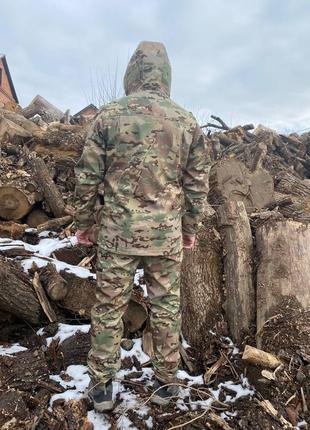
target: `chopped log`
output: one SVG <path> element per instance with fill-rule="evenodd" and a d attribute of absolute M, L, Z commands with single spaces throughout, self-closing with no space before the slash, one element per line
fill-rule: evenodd
<path fill-rule="evenodd" d="M 25 142 L 29 141 L 32 137 L 31 133 L 15 123 L 7 119 L 0 115 L 0 142 L 5 144 L 6 143 L 11 143 L 15 145 L 23 144 Z"/>
<path fill-rule="evenodd" d="M 256 240 L 257 252 L 259 257 L 257 273 L 257 329 L 258 333 L 257 342 L 259 348 L 261 344 L 262 329 L 266 321 L 277 313 L 277 308 L 282 302 L 285 297 L 293 296 L 305 310 L 310 307 L 310 278 L 309 274 L 310 260 L 309 246 L 310 240 L 310 225 L 290 220 L 283 221 L 277 221 L 267 222 L 256 230 Z"/>
<path fill-rule="evenodd" d="M 43 120 L 48 123 L 55 121 L 59 121 L 64 115 L 62 111 L 61 111 L 41 96 L 37 95 L 31 102 L 27 107 L 22 110 L 24 117 L 28 119 L 36 115 L 40 115 Z"/>
<path fill-rule="evenodd" d="M 0 309 L 10 313 L 33 324 L 39 323 L 42 314 L 41 307 L 28 276 L 15 264 L 3 258 L 0 258 Z"/>
<path fill-rule="evenodd" d="M 9 222 L 0 222 L 0 237 L 3 238 L 8 238 L 16 240 L 17 239 L 22 239 L 22 238 L 24 234 L 25 230 L 28 226 L 24 224 L 20 224 L 12 221 L 7 221 Z"/>
<path fill-rule="evenodd" d="M 34 203 L 40 199 L 38 195 L 35 191 L 35 187 L 29 179 L 24 177 L 19 180 L 20 181 L 15 181 L 11 184 L 3 185 L 0 184 L 0 217 L 6 220 L 18 220 L 22 218 L 30 212 Z"/>
<path fill-rule="evenodd" d="M 46 165 L 42 159 L 37 157 L 31 160 L 31 163 L 34 169 L 38 185 L 42 189 L 46 202 L 54 216 L 58 218 L 62 216 L 65 209 L 65 205 L 61 193 L 52 179 L 50 175 Z"/>
<path fill-rule="evenodd" d="M 72 274 L 62 271 L 61 276 L 66 280 L 68 288 L 68 292 L 65 298 L 60 303 L 61 306 L 70 311 L 84 318 L 90 318 L 92 306 L 96 303 L 96 281 L 90 278 L 86 279 L 79 278 Z M 132 332 L 136 331 L 141 328 L 147 318 L 147 308 L 145 302 L 138 291 L 138 289 L 134 289 L 131 296 L 128 307 L 123 317 L 125 325 L 125 330 Z"/>
<path fill-rule="evenodd" d="M 73 219 L 72 216 L 68 215 L 60 218 L 52 219 L 37 226 L 37 232 L 39 233 L 48 230 L 56 230 L 69 224 L 72 220 Z"/>
<path fill-rule="evenodd" d="M 26 222 L 30 228 L 36 228 L 37 226 L 42 224 L 48 221 L 49 220 L 49 216 L 41 209 L 34 209 L 27 215 Z"/>
<path fill-rule="evenodd" d="M 244 332 L 248 332 L 255 318 L 255 298 L 252 269 L 253 245 L 252 235 L 249 221 L 244 204 L 240 201 L 229 201 L 219 207 L 218 213 L 220 222 L 223 239 L 224 253 L 224 267 L 226 294 L 226 314 L 231 334 L 234 340 L 240 341 Z"/>
<path fill-rule="evenodd" d="M 241 359 L 256 366 L 259 366 L 272 369 L 275 369 L 283 363 L 277 358 L 277 357 L 272 354 L 253 347 L 249 345 L 246 345 Z"/>
<path fill-rule="evenodd" d="M 247 210 L 251 212 L 264 207 L 273 200 L 274 189 L 272 176 L 266 170 L 259 168 L 252 173 L 242 162 L 235 159 L 225 159 L 214 164 L 211 169 L 210 176 L 210 194 L 209 192 L 210 203 L 216 206 L 223 203 L 228 200 L 239 201 L 243 202 Z"/>
<path fill-rule="evenodd" d="M 285 194 L 296 195 L 294 196 L 305 197 L 310 198 L 310 187 L 308 183 L 298 178 L 298 177 L 287 171 L 282 171 L 279 175 L 278 173 L 275 183 L 275 187 L 277 191 Z"/>
<path fill-rule="evenodd" d="M 57 321 L 57 317 L 54 310 L 53 309 L 50 304 L 43 288 L 41 284 L 38 272 L 35 272 L 33 280 L 33 287 L 44 312 L 50 322 L 55 322 Z"/>
<path fill-rule="evenodd" d="M 206 345 L 208 331 L 215 323 L 221 319 L 222 311 L 223 294 L 222 279 L 222 248 L 220 236 L 216 229 L 216 221 L 214 217 L 212 219 L 206 218 L 197 235 L 197 241 L 194 249 L 190 253 L 185 253 L 182 264 L 181 279 L 181 300 L 182 322 L 182 332 L 189 343 L 194 347 L 203 350 Z"/>
<path fill-rule="evenodd" d="M 41 156 L 48 156 L 52 155 L 61 170 L 64 160 L 68 166 L 74 167 L 74 162 L 79 159 L 83 150 L 85 140 L 86 128 L 77 125 L 54 124 L 49 126 L 47 130 L 38 138 L 34 138 L 33 144 L 31 145 L 31 149 Z"/>
<path fill-rule="evenodd" d="M 55 265 L 49 262 L 40 272 L 40 279 L 48 295 L 51 299 L 55 301 L 59 301 L 64 299 L 68 291 L 67 282 L 63 278 L 57 271 Z"/>
<path fill-rule="evenodd" d="M 27 119 L 22 115 L 18 113 L 9 111 L 4 109 L 0 109 L 0 116 L 14 123 L 20 127 L 24 130 L 29 133 L 30 137 L 31 137 L 35 136 L 39 138 L 42 134 L 42 132 L 38 126 L 31 121 Z"/>

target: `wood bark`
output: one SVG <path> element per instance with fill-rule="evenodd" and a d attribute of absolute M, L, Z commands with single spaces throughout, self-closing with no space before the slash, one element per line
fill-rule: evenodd
<path fill-rule="evenodd" d="M 283 220 L 285 221 L 267 222 L 256 229 L 256 236 L 257 250 L 259 258 L 257 274 L 257 328 L 258 336 L 257 342 L 260 347 L 262 331 L 265 322 L 277 313 L 277 308 L 285 297 L 292 296 L 296 298 L 302 307 L 306 309 L 310 307 L 310 277 L 309 273 L 310 261 L 309 245 L 310 241 L 310 227 L 306 224 L 290 220 Z"/>
<path fill-rule="evenodd" d="M 39 323 L 42 312 L 41 307 L 32 286 L 28 276 L 15 264 L 3 258 L 0 258 L 0 309 L 10 313 L 33 324 Z"/>
<path fill-rule="evenodd" d="M 181 299 L 182 321 L 182 331 L 184 336 L 193 347 L 204 349 L 207 337 L 207 333 L 216 322 L 221 319 L 222 311 L 222 295 L 223 291 L 222 284 L 222 254 L 221 239 L 219 234 L 216 229 L 216 225 L 215 218 L 211 219 L 210 218 L 205 220 L 197 236 L 197 241 L 194 249 L 190 252 L 186 252 L 183 259 L 181 275 Z"/>
<path fill-rule="evenodd" d="M 12 221 L 9 221 L 5 222 L 0 222 L 0 237 L 3 238 L 8 238 L 16 240 L 17 239 L 22 239 L 23 236 L 26 228 L 29 226 L 22 224 L 20 224 Z"/>
<path fill-rule="evenodd" d="M 35 228 L 39 225 L 44 223 L 48 221 L 49 219 L 48 215 L 41 209 L 33 209 L 28 215 L 26 219 L 26 222 L 30 228 Z"/>
<path fill-rule="evenodd" d="M 66 296 L 68 291 L 67 282 L 63 278 L 57 271 L 55 265 L 48 263 L 41 271 L 40 275 L 40 279 L 43 285 L 46 292 L 51 299 L 55 301 L 63 300 Z"/>
<path fill-rule="evenodd" d="M 249 221 L 244 204 L 240 201 L 230 201 L 220 206 L 218 212 L 223 239 L 224 255 L 224 268 L 226 295 L 226 314 L 231 334 L 234 340 L 240 341 L 244 332 L 248 331 L 255 318 L 255 298 L 252 269 L 253 245 L 252 235 Z"/>
<path fill-rule="evenodd" d="M 45 200 L 54 216 L 58 218 L 64 214 L 65 206 L 62 196 L 58 188 L 51 177 L 48 170 L 46 165 L 42 159 L 37 157 L 31 160 L 31 163 L 34 169 L 36 177 L 37 182 L 43 192 Z"/>

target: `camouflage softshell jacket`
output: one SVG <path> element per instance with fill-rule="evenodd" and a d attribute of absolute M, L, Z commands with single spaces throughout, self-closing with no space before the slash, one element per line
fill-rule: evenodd
<path fill-rule="evenodd" d="M 77 184 L 76 189 L 77 204 L 76 221 L 78 229 L 86 229 L 94 223 L 94 213 L 99 184 L 104 183 L 104 205 L 101 210 L 98 242 L 103 249 L 116 253 L 131 255 L 168 255 L 178 253 L 182 248 L 182 232 L 195 233 L 205 207 L 207 194 L 207 155 L 205 141 L 202 132 L 193 116 L 170 99 L 171 72 L 169 60 L 164 46 L 160 43 L 141 42 L 133 55 L 126 70 L 124 81 L 126 97 L 105 106 L 97 116 L 89 132 L 83 154 L 76 167 Z"/>

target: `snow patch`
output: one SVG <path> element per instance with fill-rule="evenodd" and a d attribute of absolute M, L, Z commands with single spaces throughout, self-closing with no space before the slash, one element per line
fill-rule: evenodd
<path fill-rule="evenodd" d="M 127 351 L 122 348 L 121 349 L 121 360 L 125 359 L 126 357 L 130 357 L 134 356 L 138 359 L 141 364 L 145 364 L 146 362 L 150 361 L 150 357 L 146 354 L 144 352 L 142 349 L 142 340 L 143 339 L 139 338 L 137 339 L 133 339 L 134 344 L 132 349 L 129 351 Z"/>
<path fill-rule="evenodd" d="M 10 346 L 6 347 L 4 346 L 0 346 L 0 355 L 11 356 L 11 355 L 22 351 L 26 351 L 27 349 L 27 348 L 22 346 L 18 343 L 15 343 Z"/>
<path fill-rule="evenodd" d="M 196 384 L 198 385 L 202 385 L 204 384 L 203 375 L 193 376 L 189 375 L 186 371 L 182 370 L 178 370 L 177 375 L 176 375 L 178 379 L 183 380 L 187 380 L 188 387 L 189 386 Z"/>
<path fill-rule="evenodd" d="M 93 424 L 93 430 L 107 430 L 111 429 L 111 426 L 104 414 L 98 413 L 97 413 L 93 410 L 91 411 L 89 411 L 87 415 L 88 420 Z"/>
<path fill-rule="evenodd" d="M 65 340 L 70 337 L 75 335 L 78 332 L 84 333 L 88 333 L 90 330 L 90 324 L 78 325 L 73 325 L 61 323 L 59 323 L 58 326 L 58 330 L 56 334 L 54 336 L 46 338 L 47 346 L 49 346 L 53 340 L 59 339 L 59 344 L 60 344 Z M 37 331 L 37 335 L 41 335 L 40 336 L 44 335 L 44 327 L 42 330 L 42 328 Z"/>
<path fill-rule="evenodd" d="M 54 401 L 58 399 L 71 400 L 79 400 L 86 397 L 86 388 L 88 387 L 90 380 L 87 367 L 83 365 L 71 365 L 67 367 L 67 368 L 65 373 L 72 378 L 68 381 L 63 380 L 60 375 L 50 375 L 50 379 L 60 383 L 61 386 L 67 389 L 64 393 L 58 393 L 53 395 L 50 400 L 50 405 L 52 405 Z"/>

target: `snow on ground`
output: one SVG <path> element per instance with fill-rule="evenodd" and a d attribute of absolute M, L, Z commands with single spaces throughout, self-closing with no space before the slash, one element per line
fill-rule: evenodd
<path fill-rule="evenodd" d="M 52 341 L 58 339 L 60 344 L 66 339 L 74 335 L 78 332 L 84 333 L 88 333 L 90 330 L 90 324 L 78 325 L 73 325 L 69 324 L 59 323 L 58 326 L 58 330 L 56 334 L 54 336 L 46 338 L 47 346 L 49 346 Z M 37 335 L 41 336 L 44 335 L 44 328 L 42 328 L 37 331 Z"/>
<path fill-rule="evenodd" d="M 230 393 L 226 395 L 224 402 L 233 403 L 238 399 L 242 397 L 252 396 L 255 390 L 250 387 L 248 380 L 242 374 L 240 382 L 228 381 L 223 382 L 213 389 L 209 389 L 210 397 L 203 398 L 200 400 L 192 400 L 191 393 L 195 393 L 193 385 L 198 386 L 204 384 L 203 375 L 192 376 L 183 370 L 179 370 L 177 374 L 178 379 L 187 387 L 181 387 L 178 400 L 176 402 L 176 406 L 179 410 L 188 411 L 202 410 L 210 407 L 214 400 L 218 400 L 222 389 L 228 388 Z M 145 404 L 145 400 L 128 388 L 125 388 L 122 382 L 127 375 L 138 370 L 134 366 L 130 369 L 121 369 L 116 375 L 113 385 L 114 397 L 118 397 L 119 403 L 114 410 L 114 414 L 119 417 L 117 421 L 117 429 L 122 430 L 129 429 L 133 430 L 136 428 L 127 416 L 127 410 L 135 410 L 136 414 L 142 419 L 148 429 L 152 429 L 153 425 L 152 417 L 149 416 L 149 404 Z M 65 388 L 64 393 L 58 393 L 51 396 L 50 407 L 56 399 L 64 399 L 67 401 L 71 399 L 78 400 L 87 396 L 87 390 L 90 380 L 87 371 L 87 367 L 83 365 L 72 365 L 59 375 L 51 375 L 50 378 L 54 381 L 59 382 L 61 386 Z M 85 333 L 89 331 L 90 325 L 80 325 L 59 324 L 58 331 L 54 336 L 47 339 L 49 344 L 52 339 L 59 338 L 61 342 L 75 333 L 79 330 Z M 121 358 L 136 356 L 140 363 L 145 366 L 150 360 L 149 356 L 142 351 L 142 339 L 138 339 L 133 339 L 133 346 L 131 350 L 127 351 L 121 348 Z M 88 419 L 94 424 L 94 430 L 108 430 L 111 428 L 110 423 L 109 414 L 100 414 L 90 410 L 88 413 Z M 142 376 L 131 380 L 134 382 L 143 382 L 145 386 L 145 390 L 147 393 L 147 388 L 152 386 L 152 381 L 154 374 L 152 367 L 142 367 Z M 224 411 L 221 417 L 228 420 L 236 414 Z M 43 334 L 43 328 L 38 331 L 39 336 Z M 65 373 L 66 377 L 62 378 Z"/>
<path fill-rule="evenodd" d="M 144 275 L 144 270 L 142 267 L 141 269 L 137 269 L 137 270 L 134 277 L 134 285 L 139 286 L 141 287 L 143 291 L 143 295 L 144 297 L 148 297 L 147 286 L 144 284 L 140 284 L 141 277 L 142 279 Z"/>
<path fill-rule="evenodd" d="M 17 343 L 15 343 L 7 347 L 3 346 L 0 345 L 0 355 L 5 355 L 9 356 L 19 352 L 27 350 L 28 349 L 22 346 Z"/>
<path fill-rule="evenodd" d="M 52 254 L 57 250 L 64 248 L 72 247 L 77 244 L 77 240 L 75 236 L 72 236 L 64 239 L 60 239 L 57 237 L 45 237 L 47 232 L 41 232 L 40 237 L 43 233 L 43 237 L 37 245 L 32 245 L 20 240 L 13 240 L 4 238 L 0 238 L 0 251 L 9 250 L 15 248 L 20 248 L 33 253 L 33 256 L 22 260 L 21 264 L 25 272 L 29 271 L 34 263 L 40 268 L 46 266 L 50 261 L 56 266 L 56 270 L 59 272 L 63 270 L 76 275 L 81 278 L 91 278 L 95 279 L 96 275 L 85 268 L 76 266 L 63 262 L 51 257 Z"/>

